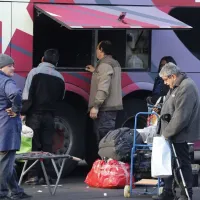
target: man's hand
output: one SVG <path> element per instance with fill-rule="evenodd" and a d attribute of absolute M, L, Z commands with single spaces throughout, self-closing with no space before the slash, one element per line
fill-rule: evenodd
<path fill-rule="evenodd" d="M 26 116 L 21 115 L 20 117 L 22 121 L 24 120 Z"/>
<path fill-rule="evenodd" d="M 153 110 L 155 112 L 158 114 L 160 114 L 161 109 L 156 107 L 154 107 Z"/>
<path fill-rule="evenodd" d="M 91 72 L 92 74 L 95 70 L 95 68 L 91 65 L 87 65 L 85 69 L 85 70 Z"/>
<path fill-rule="evenodd" d="M 97 113 L 98 115 L 99 110 L 93 107 L 90 111 L 90 116 L 92 119 L 96 119 L 97 117 Z"/>
<path fill-rule="evenodd" d="M 164 136 L 165 140 L 169 140 L 167 139 L 169 138 L 165 137 Z"/>
<path fill-rule="evenodd" d="M 9 116 L 13 118 L 17 116 L 17 114 L 16 113 L 12 111 L 12 108 L 8 108 L 7 110 L 6 108 L 6 112 L 7 112 Z"/>

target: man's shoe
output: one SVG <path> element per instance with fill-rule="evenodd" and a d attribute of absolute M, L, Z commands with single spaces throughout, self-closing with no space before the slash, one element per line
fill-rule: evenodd
<path fill-rule="evenodd" d="M 162 193 L 159 195 L 152 196 L 152 199 L 157 200 L 174 200 L 174 196 L 172 192 L 170 191 L 165 191 L 164 189 L 163 193 Z"/>
<path fill-rule="evenodd" d="M 186 195 L 182 195 L 177 199 L 180 200 L 188 200 L 188 197 Z M 192 197 L 190 197 L 190 200 L 192 200 Z"/>
<path fill-rule="evenodd" d="M 45 179 L 43 177 L 39 179 L 39 185 L 43 185 L 47 184 Z M 55 183 L 54 182 L 52 178 L 48 176 L 49 182 L 51 184 Z"/>
<path fill-rule="evenodd" d="M 13 195 L 9 198 L 12 200 L 28 199 L 32 198 L 32 196 L 27 194 L 23 192 L 15 195 Z"/>
<path fill-rule="evenodd" d="M 38 177 L 33 177 L 31 178 L 30 178 L 26 181 L 25 182 L 26 184 L 31 185 L 38 185 L 39 181 Z"/>

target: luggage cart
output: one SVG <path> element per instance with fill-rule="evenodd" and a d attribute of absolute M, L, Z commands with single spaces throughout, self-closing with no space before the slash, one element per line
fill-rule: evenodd
<path fill-rule="evenodd" d="M 137 120 L 139 115 L 156 115 L 157 119 L 159 119 L 159 115 L 155 112 L 140 112 L 136 114 L 135 119 L 134 130 L 134 134 L 133 139 L 134 137 L 133 146 L 131 152 L 131 163 L 130 180 L 130 185 L 126 185 L 124 189 L 124 197 L 128 198 L 131 197 L 131 196 L 133 192 L 132 190 L 134 170 L 134 156 L 136 152 L 136 150 L 140 149 L 144 151 L 146 150 L 150 150 L 150 149 L 152 146 L 152 144 L 136 144 L 136 138 Z M 161 183 L 160 179 L 157 180 L 153 179 L 143 179 L 135 183 L 135 185 L 141 185 L 146 186 L 145 191 L 141 193 L 137 192 L 136 194 L 143 195 L 151 195 L 155 194 L 155 190 L 154 188 L 153 192 L 148 192 L 147 187 L 150 186 L 157 186 L 157 194 L 159 194 L 160 183 Z"/>

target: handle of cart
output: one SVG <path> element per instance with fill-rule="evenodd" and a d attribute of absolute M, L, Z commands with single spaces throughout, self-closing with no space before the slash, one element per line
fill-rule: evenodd
<path fill-rule="evenodd" d="M 134 155 L 135 153 L 138 148 L 144 148 L 141 150 L 149 150 L 149 147 L 152 147 L 152 144 L 137 144 L 136 141 L 136 134 L 137 128 L 138 116 L 143 115 L 156 115 L 156 116 L 159 121 L 159 116 L 156 112 L 152 111 L 154 112 L 140 112 L 136 114 L 135 119 L 134 128 L 133 145 L 131 152 L 131 164 L 130 181 L 130 195 L 132 195 L 132 191 L 133 187 L 132 189 L 133 180 L 132 178 L 134 174 Z M 160 179 L 158 179 L 157 184 L 158 193 L 159 193 L 160 183 Z M 153 193 L 148 193 L 146 190 L 145 194 L 151 194 Z"/>

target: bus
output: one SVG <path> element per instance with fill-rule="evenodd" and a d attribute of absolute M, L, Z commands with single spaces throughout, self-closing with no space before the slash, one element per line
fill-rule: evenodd
<path fill-rule="evenodd" d="M 192 78 L 200 88 L 200 81 L 199 77 L 200 69 L 200 27 L 199 23 L 200 15 L 200 0 L 96 0 L 0 0 L 0 53 L 5 53 L 13 57 L 15 64 L 16 73 L 14 78 L 18 86 L 23 89 L 27 74 L 31 69 L 39 64 L 44 51 L 49 48 L 55 48 L 59 50 L 60 55 L 60 59 L 56 69 L 61 72 L 65 80 L 66 94 L 64 100 L 57 105 L 55 124 L 56 130 L 53 147 L 55 153 L 65 153 L 85 159 L 89 163 L 93 163 L 97 149 L 96 141 L 92 129 L 93 124 L 88 115 L 87 107 L 89 95 L 91 74 L 85 71 L 85 66 L 90 64 L 94 65 L 97 61 L 95 53 L 98 42 L 102 40 L 110 40 L 114 47 L 114 53 L 122 68 L 122 89 L 124 110 L 119 112 L 117 118 L 116 128 L 123 126 L 133 127 L 135 113 L 142 111 L 147 111 L 146 99 L 151 93 L 157 72 L 160 59 L 164 56 L 173 56 L 178 64 L 178 66 Z M 63 176 L 68 174 L 75 168 L 76 163 L 68 160 L 63 171 Z M 138 128 L 144 127 L 146 122 L 146 118 L 142 117 L 139 120 Z M 195 142 L 195 153 L 200 149 L 200 141 Z"/>

